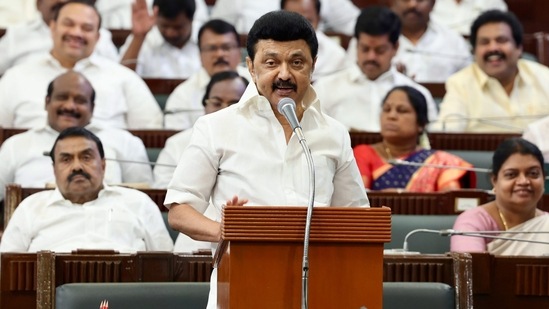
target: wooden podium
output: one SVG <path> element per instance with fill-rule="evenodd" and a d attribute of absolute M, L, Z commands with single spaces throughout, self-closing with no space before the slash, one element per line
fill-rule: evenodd
<path fill-rule="evenodd" d="M 270 308 L 285 309 L 301 307 L 303 244 L 307 207 L 269 207 L 226 207 L 223 214 L 222 231 L 222 241 L 216 255 L 216 262 L 218 269 L 218 308 L 244 309 L 251 308 Z M 309 250 L 309 263 L 308 300 L 309 308 L 358 308 L 378 309 L 382 308 L 383 256 L 383 244 L 391 240 L 391 212 L 388 208 L 322 207 L 315 207 L 313 211 Z"/>

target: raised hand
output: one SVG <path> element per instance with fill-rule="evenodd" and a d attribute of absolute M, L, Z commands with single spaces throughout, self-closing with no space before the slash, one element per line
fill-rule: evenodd
<path fill-rule="evenodd" d="M 153 14 L 151 15 L 148 9 L 146 0 L 136 0 L 132 5 L 132 34 L 135 36 L 145 36 L 152 28 L 156 22 L 156 18 L 158 11 L 158 7 L 155 6 L 153 9 Z"/>

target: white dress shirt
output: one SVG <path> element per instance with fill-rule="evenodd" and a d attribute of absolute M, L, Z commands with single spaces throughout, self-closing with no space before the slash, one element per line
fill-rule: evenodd
<path fill-rule="evenodd" d="M 222 206 L 229 199 L 236 195 L 243 199 L 250 199 L 246 206 L 267 205 L 308 205 L 309 177 L 307 162 L 297 136 L 293 134 L 287 144 L 284 131 L 277 119 L 267 99 L 259 95 L 254 83 L 250 83 L 239 103 L 200 118 L 194 126 L 190 144 L 183 153 L 174 175 L 183 175 L 173 178 L 168 187 L 165 203 L 168 207 L 173 203 L 187 203 L 203 214 L 210 204 L 214 207 L 213 220 L 220 220 Z M 319 102 L 311 86 L 304 97 L 305 110 L 300 123 L 309 147 L 312 151 L 316 175 L 316 194 L 314 204 L 318 206 L 368 206 L 369 204 L 351 148 L 349 134 L 346 129 L 334 120 L 321 112 Z M 210 300 L 207 308 L 215 308 L 217 285 L 217 269 L 214 269 L 210 283 Z"/>
<path fill-rule="evenodd" d="M 444 25 L 462 35 L 470 35 L 470 28 L 474 20 L 484 11 L 492 9 L 507 11 L 507 5 L 504 0 L 461 0 L 459 3 L 455 0 L 437 0 L 430 16 L 434 22 Z"/>
<path fill-rule="evenodd" d="M 64 198 L 58 189 L 39 192 L 28 197 L 17 207 L 5 230 L 0 243 L 0 252 L 36 252 L 42 250 L 49 250 L 57 252 L 69 252 L 76 249 L 111 249 L 123 252 L 150 251 L 173 251 L 173 242 L 166 228 L 158 206 L 144 193 L 137 190 L 120 187 L 111 187 L 105 184 L 95 200 L 82 204 L 74 204 Z"/>
<path fill-rule="evenodd" d="M 549 162 L 549 141 L 546 134 L 549 132 L 549 116 L 543 118 L 528 125 L 523 133 L 523 138 L 533 143 L 539 148 L 543 155 L 545 162 Z"/>
<path fill-rule="evenodd" d="M 59 133 L 47 125 L 38 129 L 33 129 L 10 137 L 0 146 L 0 162 L 7 162 L 0 165 L 0 201 L 4 196 L 4 187 L 9 183 L 17 183 L 24 187 L 44 187 L 48 184 L 56 183 L 51 158 L 43 154 L 50 151 Z M 86 128 L 98 136 L 103 145 L 106 158 L 111 159 L 106 161 L 105 182 L 110 184 L 131 183 L 143 183 L 151 186 L 153 182 L 152 170 L 149 164 L 128 163 L 118 162 L 113 160 L 127 160 L 147 163 L 148 159 L 145 147 L 139 138 L 124 130 L 109 128 L 101 128 L 95 125 L 88 125 Z"/>
<path fill-rule="evenodd" d="M 53 43 L 49 26 L 43 21 L 42 17 L 39 16 L 33 20 L 15 25 L 6 29 L 6 33 L 0 40 L 0 69 L 0 75 L 4 74 L 6 70 L 13 66 L 43 55 L 49 53 L 53 47 Z M 116 47 L 112 41 L 112 36 L 109 30 L 100 28 L 100 36 L 95 48 L 97 54 L 114 61 L 118 61 L 118 52 Z"/>
<path fill-rule="evenodd" d="M 322 77 L 341 71 L 353 65 L 353 63 L 348 60 L 346 52 L 337 42 L 329 37 L 321 31 L 316 30 L 316 33 L 319 46 L 317 58 L 313 75 L 313 80 L 317 80 Z"/>
<path fill-rule="evenodd" d="M 271 11 L 280 10 L 280 1 L 235 0 L 216 0 L 211 12 L 211 18 L 217 18 L 222 19 L 234 25 L 237 31 L 243 34 L 247 34 L 256 20 L 266 13 Z M 321 19 L 320 30 L 329 30 L 353 36 L 356 19 L 360 13 L 360 9 L 354 5 L 351 0 L 331 0 L 322 2 L 320 15 Z"/>
<path fill-rule="evenodd" d="M 439 120 L 430 127 L 435 130 L 455 132 L 485 132 L 520 133 L 532 122 L 545 116 L 549 115 L 549 87 L 545 84 L 549 77 L 549 68 L 536 62 L 525 60 L 518 60 L 518 74 L 515 78 L 512 91 L 509 95 L 497 79 L 490 77 L 475 63 L 455 74 L 445 84 L 446 93 L 440 106 Z"/>
<path fill-rule="evenodd" d="M 36 17 L 38 14 L 36 7 L 36 0 L 0 0 L 0 28 L 6 28 L 19 23 L 23 22 L 28 21 Z"/>
<path fill-rule="evenodd" d="M 91 56 L 76 63 L 73 70 L 80 72 L 89 80 L 96 92 L 95 106 L 92 121 L 105 126 L 111 127 L 135 129 L 140 128 L 162 128 L 162 113 L 154 97 L 143 80 L 133 71 L 117 63 L 97 55 L 93 54 Z M 59 75 L 68 71 L 50 54 L 45 54 L 44 56 L 11 68 L 3 76 L 0 80 L 0 105 L 2 109 L 0 116 L 0 126 L 22 128 L 31 128 L 42 127 L 47 121 L 47 114 L 44 108 L 46 92 L 49 83 Z"/>
<path fill-rule="evenodd" d="M 184 82 L 177 86 L 167 99 L 165 110 L 164 126 L 166 129 L 179 130 L 184 130 L 192 127 L 196 120 L 205 113 L 202 101 L 207 86 L 211 77 L 202 66 L 200 70 Z M 238 74 L 251 82 L 251 77 L 247 68 L 239 66 L 237 68 Z"/>
<path fill-rule="evenodd" d="M 136 72 L 141 76 L 145 78 L 158 78 L 187 79 L 201 68 L 200 61 L 200 54 L 198 46 L 194 40 L 190 39 L 182 48 L 178 48 L 165 41 L 157 27 L 155 25 L 147 34 L 139 52 L 136 67 Z M 120 56 L 124 55 L 130 44 L 134 35 L 130 35 L 120 50 Z"/>
<path fill-rule="evenodd" d="M 156 164 L 153 170 L 155 182 L 154 185 L 155 188 L 166 189 L 173 176 L 176 167 L 183 152 L 188 145 L 192 134 L 192 128 L 189 128 L 170 137 L 166 140 L 164 148 L 160 152 L 156 161 Z"/>
<path fill-rule="evenodd" d="M 349 130 L 353 129 L 361 131 L 380 132 L 380 117 L 382 102 L 388 91 L 397 86 L 405 85 L 413 87 L 418 90 L 425 96 L 427 103 L 429 120 L 434 121 L 437 117 L 437 107 L 429 91 L 409 78 L 398 72 L 393 68 L 383 74 L 373 81 L 368 79 L 356 64 L 351 67 L 338 73 L 322 78 L 315 82 L 314 87 L 322 103 L 322 107 L 326 114 L 334 118 L 343 124 Z"/>
<path fill-rule="evenodd" d="M 403 63 L 406 67 L 406 75 L 421 83 L 426 82 L 433 83 L 444 83 L 449 76 L 470 64 L 472 60 L 470 49 L 464 38 L 456 32 L 436 23 L 431 21 L 426 31 L 415 45 L 402 34 L 399 38 L 399 47 L 396 55 L 393 59 L 393 63 Z"/>

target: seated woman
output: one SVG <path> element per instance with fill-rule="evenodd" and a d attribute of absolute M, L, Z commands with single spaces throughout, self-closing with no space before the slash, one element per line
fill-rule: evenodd
<path fill-rule="evenodd" d="M 366 188 L 373 190 L 381 190 L 421 192 L 437 192 L 476 186 L 476 177 L 475 173 L 460 169 L 444 168 L 437 168 L 432 166 L 437 165 L 457 166 L 467 168 L 473 165 L 458 157 L 443 151 L 431 150 L 425 130 L 428 123 L 427 106 L 425 97 L 416 89 L 408 86 L 397 86 L 388 92 L 383 101 L 380 122 L 382 141 L 372 145 L 359 145 L 354 148 L 354 155 Z M 396 160 L 403 160 L 409 162 L 417 163 L 419 166 L 392 164 Z"/>
<path fill-rule="evenodd" d="M 521 138 L 512 138 L 502 142 L 494 153 L 493 157 L 491 181 L 494 188 L 495 200 L 488 203 L 466 211 L 459 215 L 454 225 L 454 230 L 465 232 L 494 231 L 502 231 L 495 237 L 513 237 L 523 241 L 514 241 L 466 236 L 451 236 L 451 250 L 461 252 L 482 252 L 487 251 L 496 255 L 540 255 L 549 253 L 549 234 L 517 234 L 505 233 L 505 231 L 515 232 L 549 231 L 549 215 L 536 207 L 544 192 L 545 175 L 543 170 L 544 160 L 541 151 L 533 144 Z M 531 240 L 545 242 L 545 244 L 526 242 Z"/>

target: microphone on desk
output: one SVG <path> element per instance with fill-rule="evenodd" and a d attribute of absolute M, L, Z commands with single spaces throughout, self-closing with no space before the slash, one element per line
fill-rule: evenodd
<path fill-rule="evenodd" d="M 413 235 L 419 233 L 428 233 L 437 234 L 441 236 L 452 236 L 456 235 L 461 236 L 477 237 L 495 239 L 524 242 L 542 244 L 549 245 L 549 242 L 533 240 L 516 238 L 503 236 L 499 236 L 502 234 L 549 234 L 549 231 L 461 231 L 450 229 L 435 230 L 431 229 L 415 229 L 406 234 L 403 244 L 403 251 L 406 252 L 408 251 L 408 239 Z"/>
<path fill-rule="evenodd" d="M 481 168 L 470 167 L 458 166 L 448 165 L 436 164 L 422 163 L 412 162 L 400 159 L 390 159 L 387 161 L 389 164 L 396 165 L 414 166 L 419 167 L 427 167 L 443 169 L 456 169 L 474 172 L 487 173 L 491 173 L 492 171 L 491 169 Z"/>
<path fill-rule="evenodd" d="M 431 56 L 450 59 L 463 60 L 467 60 L 471 58 L 470 56 L 465 56 L 458 54 L 452 54 L 434 51 L 425 50 L 421 50 L 409 48 L 403 50 L 408 53 L 418 54 Z"/>
<path fill-rule="evenodd" d="M 503 122 L 518 119 L 531 119 L 536 120 L 544 117 L 549 116 L 549 114 L 527 115 L 506 116 L 488 117 L 466 117 L 465 115 L 456 113 L 452 113 L 447 115 L 441 120 L 442 126 L 442 131 L 446 133 L 446 124 L 449 122 L 462 122 L 477 121 L 477 122 L 493 126 L 497 128 L 501 128 L 508 129 L 516 131 L 523 131 L 524 128 L 510 125 Z"/>
<path fill-rule="evenodd" d="M 178 165 L 160 163 L 149 161 L 141 161 L 127 160 L 121 159 L 107 158 L 106 156 L 105 160 L 110 161 L 121 163 L 143 164 L 148 165 L 158 166 L 162 166 L 176 168 L 177 166 Z M 44 151 L 42 155 L 50 157 L 50 151 Z"/>
<path fill-rule="evenodd" d="M 291 126 L 293 131 L 298 138 L 307 160 L 309 173 L 309 197 L 306 222 L 304 240 L 304 246 L 302 266 L 302 309 L 308 309 L 308 274 L 309 268 L 308 253 L 309 247 L 310 229 L 312 218 L 312 213 L 314 204 L 315 190 L 315 177 L 314 164 L 310 149 L 307 145 L 295 111 L 296 107 L 296 104 L 293 99 L 287 97 L 280 100 L 277 105 L 278 112 L 283 115 Z"/>

